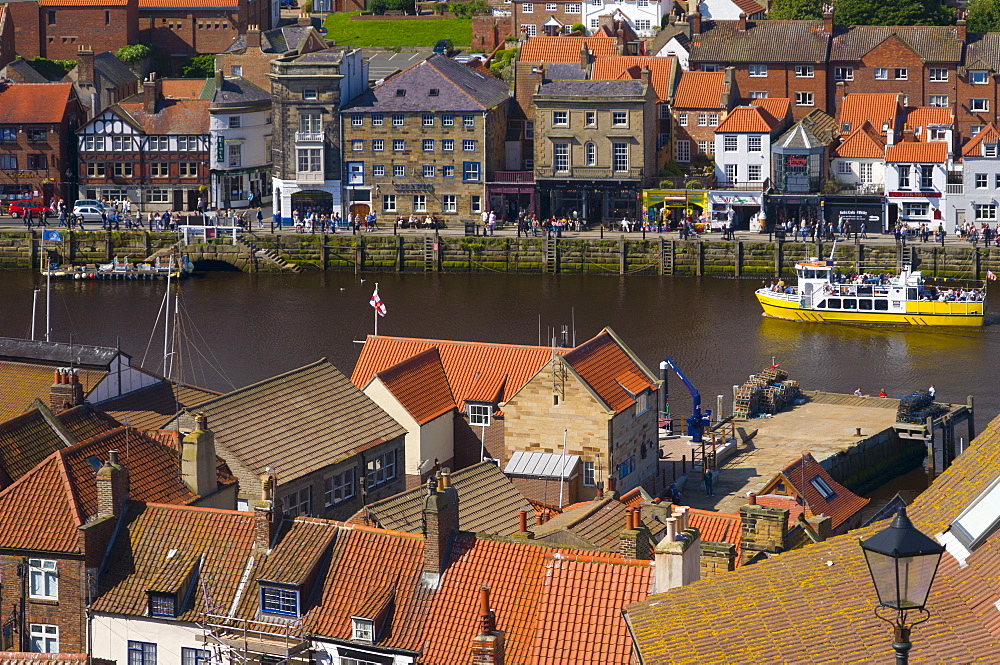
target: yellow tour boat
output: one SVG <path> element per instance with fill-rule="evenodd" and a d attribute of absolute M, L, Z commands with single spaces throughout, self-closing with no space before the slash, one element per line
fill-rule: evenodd
<path fill-rule="evenodd" d="M 914 271 L 908 266 L 894 276 L 887 274 L 867 274 L 844 276 L 836 273 L 832 262 L 814 258 L 796 263 L 797 286 L 787 286 L 782 282 L 755 291 L 766 316 L 799 321 L 926 326 L 983 326 L 984 320 L 986 285 L 974 288 L 949 288 L 925 284 L 921 271 Z M 988 273 L 989 279 L 995 279 L 992 273 Z"/>

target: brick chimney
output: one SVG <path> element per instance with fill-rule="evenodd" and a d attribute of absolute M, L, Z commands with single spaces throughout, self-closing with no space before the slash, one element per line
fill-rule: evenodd
<path fill-rule="evenodd" d="M 620 533 L 619 542 L 619 552 L 622 557 L 627 559 L 650 560 L 650 542 L 648 532 L 641 523 L 641 517 L 631 508 L 626 511 L 626 528 Z"/>
<path fill-rule="evenodd" d="M 96 477 L 97 501 L 97 518 L 103 518 L 120 516 L 125 504 L 129 497 L 129 477 L 128 470 L 119 462 L 117 449 L 108 452 L 109 458 L 97 472 Z"/>
<path fill-rule="evenodd" d="M 823 13 L 823 32 L 828 35 L 832 35 L 834 30 L 834 15 L 833 11 L 828 11 Z"/>
<path fill-rule="evenodd" d="M 473 639 L 472 650 L 472 662 L 493 665 L 504 665 L 504 637 L 503 632 L 497 630 L 495 613 L 490 606 L 490 598 L 489 587 L 484 585 L 480 588 L 479 607 L 481 624 L 479 634 Z"/>
<path fill-rule="evenodd" d="M 753 502 L 740 507 L 742 530 L 740 548 L 741 564 L 746 562 L 759 552 L 778 553 L 784 550 L 789 510 L 759 505 L 754 497 Z"/>
<path fill-rule="evenodd" d="M 746 32 L 747 28 L 747 17 L 745 12 L 740 12 L 737 23 L 737 31 L 742 32 Z"/>
<path fill-rule="evenodd" d="M 247 31 L 245 37 L 246 45 L 247 47 L 258 48 L 261 46 L 261 33 L 259 25 L 252 24 L 247 26 Z"/>
<path fill-rule="evenodd" d="M 83 86 L 89 86 L 95 84 L 94 59 L 94 52 L 92 46 L 79 46 L 77 54 L 77 82 Z"/>
<path fill-rule="evenodd" d="M 158 79 L 155 72 L 150 73 L 148 80 L 143 83 L 142 90 L 144 110 L 147 114 L 152 114 L 156 113 L 157 100 L 161 97 L 162 81 Z"/>
<path fill-rule="evenodd" d="M 60 368 L 54 372 L 54 380 L 50 388 L 49 405 L 50 410 L 56 414 L 84 403 L 83 387 L 80 383 L 78 370 L 66 368 Z"/>
<path fill-rule="evenodd" d="M 181 463 L 182 480 L 195 495 L 206 496 L 215 492 L 218 488 L 216 465 L 216 451 L 213 434 L 208 428 L 206 414 L 198 413 L 195 417 L 196 426 L 194 430 L 185 437 L 182 442 Z"/>
<path fill-rule="evenodd" d="M 651 72 L 648 67 L 644 67 L 640 73 L 640 80 L 644 85 L 648 87 L 651 83 Z"/>
<path fill-rule="evenodd" d="M 254 549 L 259 552 L 266 552 L 270 550 L 280 525 L 280 516 L 275 506 L 274 494 L 276 487 L 276 475 L 268 473 L 260 477 L 262 490 L 260 499 L 254 506 L 255 530 Z"/>
<path fill-rule="evenodd" d="M 580 67 L 585 70 L 589 71 L 589 67 L 591 63 L 591 52 L 587 49 L 586 44 L 582 44 L 580 51 Z"/>
<path fill-rule="evenodd" d="M 688 17 L 691 29 L 691 35 L 694 36 L 700 35 L 701 31 L 701 16 L 699 12 L 692 12 Z"/>
<path fill-rule="evenodd" d="M 956 38 L 959 41 L 965 41 L 967 37 L 967 27 L 966 20 L 960 18 L 956 24 L 957 31 Z"/>
<path fill-rule="evenodd" d="M 441 575 L 445 569 L 452 536 L 459 529 L 459 508 L 457 491 L 451 486 L 449 473 L 443 472 L 436 478 L 429 478 L 427 484 L 427 494 L 425 498 L 423 510 L 424 560 L 422 577 L 425 585 L 434 588 L 438 587 Z"/>
<path fill-rule="evenodd" d="M 680 506 L 666 522 L 666 534 L 656 546 L 654 552 L 655 593 L 661 593 L 673 588 L 689 584 L 701 579 L 701 554 L 702 550 L 700 534 L 698 530 L 688 524 L 687 506 Z"/>

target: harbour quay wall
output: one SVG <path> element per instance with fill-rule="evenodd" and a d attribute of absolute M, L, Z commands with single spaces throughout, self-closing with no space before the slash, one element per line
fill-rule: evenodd
<path fill-rule="evenodd" d="M 393 272 L 444 272 L 683 275 L 770 280 L 793 276 L 796 261 L 815 256 L 830 257 L 831 243 L 770 242 L 747 239 L 730 242 L 676 239 L 663 236 L 614 235 L 564 238 L 444 235 L 424 233 L 393 235 L 371 234 L 246 234 L 255 249 L 268 250 L 301 270 Z M 974 248 L 965 243 L 899 245 L 863 242 L 838 244 L 832 248 L 838 267 L 845 272 L 893 271 L 908 263 L 929 277 L 983 279 L 988 271 L 1000 274 L 1000 248 Z M 62 243 L 44 243 L 61 262 L 78 264 L 110 261 L 115 256 L 140 260 L 179 242 L 178 234 L 161 232 L 61 231 Z M 242 243 L 233 246 L 230 236 L 178 245 L 178 250 L 202 268 L 231 267 L 247 272 L 281 269 L 255 255 Z M 40 264 L 41 230 L 0 231 L 0 269 L 30 269 Z"/>

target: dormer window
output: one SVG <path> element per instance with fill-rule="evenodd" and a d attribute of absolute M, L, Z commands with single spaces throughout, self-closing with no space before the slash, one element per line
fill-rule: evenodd
<path fill-rule="evenodd" d="M 429 96 L 439 96 L 439 89 L 435 88 L 431 88 L 429 91 Z"/>
<path fill-rule="evenodd" d="M 492 414 L 492 405 L 483 403 L 474 404 L 470 403 L 468 406 L 468 415 L 470 425 L 477 426 L 490 426 L 490 422 Z"/>
<path fill-rule="evenodd" d="M 352 620 L 353 632 L 352 640 L 370 643 L 374 643 L 374 622 L 367 619 L 353 617 Z"/>
<path fill-rule="evenodd" d="M 982 153 L 984 157 L 997 157 L 997 143 L 984 143 L 982 146 Z"/>
<path fill-rule="evenodd" d="M 260 593 L 260 607 L 262 613 L 296 617 L 300 616 L 299 591 L 294 588 L 285 588 L 270 586 L 261 586 Z"/>
<path fill-rule="evenodd" d="M 176 596 L 171 594 L 149 593 L 149 616 L 175 618 L 177 615 L 177 603 Z"/>

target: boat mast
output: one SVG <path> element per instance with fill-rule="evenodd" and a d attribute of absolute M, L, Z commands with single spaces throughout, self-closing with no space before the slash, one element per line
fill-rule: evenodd
<path fill-rule="evenodd" d="M 169 380 L 168 366 L 169 344 L 170 320 L 170 300 L 169 296 L 170 292 L 171 274 L 170 266 L 167 273 L 167 289 L 165 297 L 166 303 L 166 309 L 164 321 L 163 359 L 163 370 L 165 377 Z"/>
<path fill-rule="evenodd" d="M 46 267 L 46 322 L 45 341 L 50 342 L 51 325 L 50 323 L 51 307 L 51 266 L 48 261 L 44 241 L 44 234 L 43 232 L 42 249 L 42 260 L 45 261 Z"/>
<path fill-rule="evenodd" d="M 36 336 L 37 301 L 40 290 L 36 288 L 33 293 L 32 315 L 31 324 L 31 340 L 34 341 Z"/>

